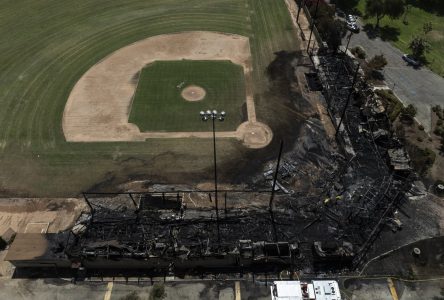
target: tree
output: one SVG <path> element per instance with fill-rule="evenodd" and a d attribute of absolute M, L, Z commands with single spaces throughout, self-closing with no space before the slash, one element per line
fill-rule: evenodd
<path fill-rule="evenodd" d="M 336 1 L 331 1 L 331 3 L 335 3 L 337 7 L 338 7 L 345 11 L 350 11 L 352 10 L 358 5 L 359 1 L 360 0 L 334 0 Z"/>
<path fill-rule="evenodd" d="M 410 103 L 407 107 L 403 107 L 403 109 L 401 111 L 401 115 L 405 118 L 411 120 L 416 116 L 417 111 L 416 107 L 411 104 Z"/>
<path fill-rule="evenodd" d="M 404 13 L 405 9 L 405 5 L 404 0 L 385 0 L 385 4 L 384 8 L 385 10 L 385 14 L 391 18 L 392 19 L 397 19 L 401 17 Z"/>
<path fill-rule="evenodd" d="M 393 19 L 400 18 L 403 14 L 405 9 L 405 5 L 404 0 L 367 0 L 365 9 L 368 16 L 372 17 L 376 17 L 376 27 L 379 27 L 380 20 L 386 15 Z"/>
<path fill-rule="evenodd" d="M 383 54 L 379 54 L 381 55 L 375 55 L 368 63 L 368 67 L 372 69 L 378 70 L 382 70 L 387 64 L 387 61 Z"/>
<path fill-rule="evenodd" d="M 385 16 L 384 5 L 384 0 L 367 0 L 365 9 L 366 15 L 373 17 L 376 17 L 377 22 L 375 26 L 379 27 L 379 23 L 381 19 Z"/>
<path fill-rule="evenodd" d="M 366 53 L 364 49 L 363 50 L 362 46 L 357 46 L 351 49 L 351 53 L 355 56 L 361 59 L 365 59 L 367 54 Z"/>
<path fill-rule="evenodd" d="M 342 39 L 345 35 L 347 31 L 346 26 L 344 22 L 340 20 L 335 20 L 330 17 L 325 17 L 320 19 L 317 25 L 317 27 L 322 38 L 327 44 L 331 50 L 336 51 L 339 47 L 341 45 Z"/>
<path fill-rule="evenodd" d="M 425 35 L 429 33 L 429 32 L 433 30 L 433 27 L 432 22 L 427 22 L 423 24 L 423 31 Z"/>
<path fill-rule="evenodd" d="M 429 50 L 430 49 L 430 45 L 426 39 L 424 37 L 416 36 L 411 40 L 409 44 L 409 48 L 412 50 L 412 54 L 414 58 L 419 59 L 423 58 L 425 52 Z"/>
<path fill-rule="evenodd" d="M 381 55 L 376 55 L 371 59 L 369 61 L 364 69 L 365 71 L 366 78 L 369 80 L 383 80 L 384 76 L 382 72 L 381 72 L 383 68 L 387 65 L 387 61 L 385 57 L 384 57 L 382 53 Z"/>

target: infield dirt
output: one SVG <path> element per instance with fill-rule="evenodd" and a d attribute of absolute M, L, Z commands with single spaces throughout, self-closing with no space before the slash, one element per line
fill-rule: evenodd
<path fill-rule="evenodd" d="M 87 142 L 104 141 L 143 141 L 147 138 L 151 138 L 151 133 L 143 133 L 134 125 L 128 122 L 128 118 L 134 93 L 136 88 L 134 77 L 145 65 L 158 60 L 178 60 L 182 59 L 195 60 L 229 60 L 243 67 L 245 75 L 246 85 L 250 85 L 246 90 L 248 117 L 249 121 L 256 122 L 251 75 L 252 67 L 249 39 L 238 35 L 199 31 L 154 36 L 125 47 L 113 53 L 95 65 L 81 77 L 70 94 L 63 115 L 63 130 L 67 141 Z M 195 135 L 190 133 L 190 137 Z"/>
<path fill-rule="evenodd" d="M 97 1 L 84 0 L 66 4 L 56 0 L 29 1 L 26 10 L 20 9 L 22 2 L 12 1 L 5 3 L 0 24 L 3 50 L 0 56 L 2 67 L 0 74 L 6 83 L 0 87 L 2 109 L 0 116 L 0 192 L 3 196 L 44 197 L 76 197 L 83 191 L 117 191 L 123 183 L 140 179 L 152 182 L 193 184 L 210 180 L 213 173 L 212 138 L 167 138 L 149 139 L 145 142 L 72 142 L 66 140 L 62 120 L 66 102 L 73 88 L 86 72 L 121 49 L 152 37 L 159 37 L 187 31 L 225 32 L 245 37 L 250 43 L 244 50 L 251 51 L 254 89 L 250 81 L 245 83 L 254 95 L 255 108 L 254 115 L 245 105 L 241 108 L 243 116 L 255 117 L 273 130 L 273 141 L 263 149 L 248 149 L 237 138 L 222 138 L 217 140 L 220 182 L 251 182 L 254 172 L 261 172 L 264 163 L 275 158 L 279 140 L 283 138 L 288 146 L 297 138 L 299 125 L 305 119 L 300 113 L 308 106 L 288 91 L 291 87 L 286 80 L 271 80 L 267 70 L 280 53 L 297 50 L 301 44 L 284 0 L 213 0 L 209 1 L 145 0 L 123 1 L 113 0 L 101 1 L 100 10 L 96 10 Z M 96 111 L 98 120 L 110 117 L 103 113 L 115 109 L 110 103 L 106 109 Z M 187 46 L 190 42 L 185 39 L 163 47 Z M 230 55 L 238 55 L 242 52 L 234 49 Z M 280 69 L 279 74 L 292 73 Z M 132 85 L 137 82 L 133 76 Z"/>

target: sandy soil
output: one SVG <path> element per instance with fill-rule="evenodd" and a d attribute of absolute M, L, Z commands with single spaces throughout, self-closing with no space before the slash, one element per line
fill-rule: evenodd
<path fill-rule="evenodd" d="M 236 131 L 232 131 L 216 132 L 216 138 L 235 138 L 242 141 L 243 145 L 249 148 L 256 149 L 262 148 L 266 146 L 271 142 L 273 135 L 272 131 L 265 123 L 248 121 L 241 124 Z M 144 139 L 161 138 L 186 138 L 190 137 L 195 138 L 212 138 L 212 132 L 144 132 L 140 134 Z"/>
<path fill-rule="evenodd" d="M 293 23 L 298 30 L 298 31 L 301 36 L 302 40 L 300 45 L 301 49 L 306 49 L 308 45 L 308 40 L 310 33 L 310 25 L 306 16 L 303 9 L 301 9 L 299 17 L 299 26 L 297 22 L 298 6 L 295 0 L 284 0 L 290 13 Z M 316 53 L 318 47 L 316 39 L 312 36 L 311 46 Z"/>
<path fill-rule="evenodd" d="M 136 87 L 134 80 L 135 75 L 147 64 L 157 60 L 176 60 L 180 59 L 201 60 L 230 60 L 234 63 L 241 65 L 244 69 L 246 84 L 246 98 L 248 117 L 248 127 L 258 136 L 265 135 L 261 138 L 251 138 L 245 131 L 246 125 L 241 126 L 236 132 L 218 132 L 219 137 L 236 138 L 242 140 L 246 146 L 254 148 L 265 147 L 271 140 L 271 131 L 266 125 L 257 123 L 253 97 L 251 67 L 251 58 L 249 38 L 237 35 L 200 31 L 192 31 L 151 37 L 122 48 L 105 58 L 85 73 L 77 83 L 71 93 L 66 104 L 62 123 L 66 141 L 84 142 L 103 141 L 142 141 L 148 138 L 176 138 L 191 137 L 206 138 L 211 137 L 211 132 L 140 132 L 137 126 L 128 122 L 128 118 L 132 100 Z"/>
<path fill-rule="evenodd" d="M 206 91 L 202 88 L 198 86 L 192 85 L 190 86 L 188 86 L 182 90 L 181 95 L 185 100 L 190 101 L 199 101 L 203 99 L 206 95 Z"/>
<path fill-rule="evenodd" d="M 10 227 L 16 232 L 38 233 L 45 232 L 56 232 L 70 228 L 82 210 L 86 209 L 85 203 L 77 199 L 29 199 L 23 198 L 17 199 L 9 198 L 0 200 L 0 235 Z"/>

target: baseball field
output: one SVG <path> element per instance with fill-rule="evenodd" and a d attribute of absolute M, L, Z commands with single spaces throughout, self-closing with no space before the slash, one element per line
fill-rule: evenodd
<path fill-rule="evenodd" d="M 4 0 L 0 13 L 0 195 L 5 196 L 75 196 L 84 191 L 95 189 L 117 191 L 121 182 L 148 178 L 153 182 L 187 183 L 212 180 L 212 140 L 205 135 L 210 126 L 201 122 L 196 114 L 207 107 L 227 110 L 227 120 L 222 124 L 218 148 L 222 180 L 230 181 L 240 169 L 251 169 L 257 158 L 269 159 L 275 151 L 279 128 L 289 125 L 289 112 L 276 95 L 270 93 L 267 68 L 275 58 L 275 52 L 297 50 L 299 41 L 284 0 L 128 0 L 80 0 L 68 2 L 59 0 L 19 1 Z M 273 131 L 274 140 L 261 149 L 244 147 L 247 139 L 256 142 L 253 137 L 240 136 L 241 124 L 247 121 L 265 125 Z M 147 56 L 154 43 L 159 47 L 150 57 L 142 57 L 144 52 Z M 111 69 L 117 61 L 127 69 Z M 216 34 L 227 36 L 226 42 L 220 37 L 208 38 Z M 190 133 L 183 135 L 167 135 L 178 131 Z"/>
<path fill-rule="evenodd" d="M 245 101 L 245 92 L 243 71 L 241 67 L 228 61 L 191 61 L 158 61 L 151 64 L 142 69 L 133 101 L 129 118 L 129 122 L 137 125 L 141 131 L 208 131 L 209 126 L 203 126 L 198 112 L 210 109 L 224 110 L 230 116 L 217 126 L 221 131 L 234 130 L 242 123 L 242 105 Z M 187 87 L 196 87 L 194 91 L 190 90 L 189 94 L 185 95 Z"/>

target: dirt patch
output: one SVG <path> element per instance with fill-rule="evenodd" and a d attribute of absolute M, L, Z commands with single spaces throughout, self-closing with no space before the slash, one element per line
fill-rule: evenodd
<path fill-rule="evenodd" d="M 193 102 L 194 101 L 199 101 L 204 99 L 206 95 L 206 91 L 201 87 L 194 85 L 190 85 L 183 89 L 181 93 L 182 98 L 186 99 L 185 100 Z"/>
<path fill-rule="evenodd" d="M 440 41 L 444 39 L 444 34 L 442 32 L 435 30 L 431 30 L 433 31 L 430 31 L 427 35 L 431 40 L 437 42 L 435 41 Z"/>
<path fill-rule="evenodd" d="M 239 136 L 242 139 L 243 143 L 246 147 L 254 149 L 266 147 L 271 141 L 273 136 L 271 129 L 266 125 L 262 123 L 258 122 L 245 122 L 238 127 L 237 131 Z"/>
<path fill-rule="evenodd" d="M 249 41 L 247 37 L 237 35 L 202 31 L 193 31 L 151 37 L 122 48 L 102 60 L 85 73 L 76 84 L 69 97 L 64 111 L 62 124 L 66 141 L 81 142 L 108 141 L 143 141 L 148 138 L 200 137 L 207 138 L 210 134 L 203 132 L 180 133 L 156 132 L 141 132 L 137 126 L 127 122 L 135 89 L 134 76 L 146 65 L 157 60 L 177 60 L 181 59 L 198 60 L 229 60 L 243 67 L 246 81 L 246 99 L 249 122 L 256 122 L 256 116 L 253 97 L 252 83 L 252 65 Z M 237 132 L 220 132 L 221 136 L 238 138 Z"/>
<path fill-rule="evenodd" d="M 294 25 L 297 29 L 301 37 L 301 41 L 300 48 L 302 49 L 306 49 L 308 45 L 308 41 L 306 39 L 310 34 L 310 24 L 307 18 L 303 9 L 300 10 L 299 17 L 299 23 L 298 25 L 297 17 L 299 9 L 298 5 L 297 5 L 296 1 L 290 0 L 285 0 L 288 9 Z M 312 44 L 313 50 L 317 49 L 318 47 L 316 39 L 312 39 Z"/>
<path fill-rule="evenodd" d="M 272 130 L 265 123 L 248 121 L 241 124 L 236 131 L 228 131 L 216 132 L 216 138 L 234 138 L 242 141 L 243 145 L 252 149 L 256 149 L 266 147 L 271 141 L 273 137 Z M 145 132 L 140 134 L 147 139 L 160 138 L 213 138 L 213 132 Z"/>
<path fill-rule="evenodd" d="M 46 199 L 10 198 L 6 199 L 2 198 L 0 206 L 0 233 L 2 233 L 11 227 L 15 232 L 46 232 L 53 233 L 69 228 L 80 214 L 81 211 L 86 209 L 86 205 L 83 201 L 76 199 Z"/>

